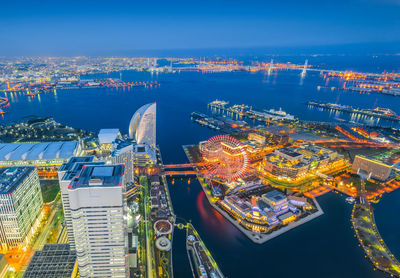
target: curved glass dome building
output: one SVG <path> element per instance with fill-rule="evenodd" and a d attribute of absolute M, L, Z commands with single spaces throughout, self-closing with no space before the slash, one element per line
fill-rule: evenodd
<path fill-rule="evenodd" d="M 147 144 L 155 149 L 156 141 L 156 103 L 152 103 L 144 105 L 137 110 L 133 116 L 130 122 L 129 127 L 129 137 L 136 140 L 137 144 Z"/>

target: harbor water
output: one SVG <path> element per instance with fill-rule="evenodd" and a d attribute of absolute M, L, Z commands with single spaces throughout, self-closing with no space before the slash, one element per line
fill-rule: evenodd
<path fill-rule="evenodd" d="M 271 74 L 242 72 L 203 74 L 198 72 L 183 72 L 172 74 L 156 74 L 129 71 L 122 74 L 123 81 L 158 81 L 161 85 L 155 88 L 118 88 L 71 90 L 43 93 L 34 97 L 7 93 L 11 105 L 6 110 L 2 123 L 7 124 L 29 115 L 50 116 L 56 120 L 69 126 L 86 129 L 95 132 L 102 128 L 119 128 L 122 133 L 127 133 L 129 121 L 136 110 L 145 103 L 157 102 L 157 139 L 165 164 L 188 162 L 181 145 L 195 144 L 218 133 L 194 123 L 190 119 L 190 114 L 195 111 L 207 114 L 207 103 L 217 99 L 227 100 L 232 104 L 246 104 L 258 110 L 279 108 L 303 120 L 335 121 L 339 116 L 328 112 L 309 108 L 303 103 L 312 100 L 337 103 L 365 108 L 384 107 L 400 113 L 400 97 L 333 90 L 318 90 L 316 86 L 325 86 L 326 82 L 317 72 L 308 72 L 303 80 L 298 71 L 275 72 Z M 366 258 L 354 235 L 350 221 L 351 205 L 347 204 L 344 197 L 338 194 L 330 193 L 318 198 L 325 215 L 261 245 L 254 244 L 242 234 L 209 205 L 197 181 L 192 180 L 189 186 L 186 180 L 177 180 L 170 187 L 172 201 L 176 215 L 192 222 L 225 275 L 231 277 L 388 277 L 383 273 L 375 271 Z M 400 192 L 396 191 L 390 195 L 384 196 L 381 202 L 375 205 L 377 226 L 392 252 L 400 258 L 400 228 L 397 220 L 399 210 Z M 177 230 L 174 239 L 174 262 L 175 278 L 192 277 L 185 248 L 185 232 Z M 119 73 L 101 74 L 95 76 L 119 78 Z"/>

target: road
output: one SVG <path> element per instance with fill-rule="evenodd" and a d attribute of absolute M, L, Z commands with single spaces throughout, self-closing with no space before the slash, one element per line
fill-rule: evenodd
<path fill-rule="evenodd" d="M 32 247 L 33 250 L 41 250 L 46 243 L 49 232 L 50 234 L 51 229 L 53 226 L 54 217 L 62 205 L 61 203 L 61 199 L 58 195 L 55 200 L 51 205 L 51 212 L 46 222 L 46 224 L 42 229 L 42 230 L 39 236 L 36 240 Z"/>

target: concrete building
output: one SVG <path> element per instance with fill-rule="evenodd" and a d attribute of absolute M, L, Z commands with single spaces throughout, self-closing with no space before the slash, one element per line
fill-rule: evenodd
<path fill-rule="evenodd" d="M 288 210 L 288 206 L 289 204 L 286 195 L 276 190 L 273 190 L 262 195 L 262 200 L 264 201 L 271 207 L 272 211 L 276 213 L 286 211 Z"/>
<path fill-rule="evenodd" d="M 326 170 L 330 163 L 338 162 L 342 161 L 344 164 L 343 157 L 336 152 L 316 145 L 310 144 L 311 145 L 306 145 L 295 148 L 293 147 L 277 149 L 272 153 L 265 156 L 263 163 L 265 171 L 275 176 L 291 179 L 300 179 L 305 178 L 310 171 L 318 171 L 318 172 Z"/>
<path fill-rule="evenodd" d="M 93 162 L 94 156 L 88 156 L 86 157 L 72 157 L 68 162 L 63 164 L 59 169 L 58 174 L 58 178 L 59 182 L 64 214 L 64 221 L 66 225 L 69 243 L 72 250 L 75 250 L 75 240 L 73 232 L 72 224 L 71 211 L 69 201 L 68 187 L 71 182 L 79 173 L 82 169 L 84 165 L 104 165 L 104 162 Z"/>
<path fill-rule="evenodd" d="M 136 165 L 143 166 L 154 165 L 157 163 L 157 159 L 156 155 L 155 150 L 148 145 L 146 144 L 138 144 L 134 146 L 134 164 Z"/>
<path fill-rule="evenodd" d="M 43 215 L 43 202 L 37 170 L 33 167 L 8 167 L 0 169 L 0 233 L 1 249 L 6 250 L 6 249 L 21 248 L 27 247 L 31 241 L 34 233 L 39 225 L 40 219 Z"/>
<path fill-rule="evenodd" d="M 71 210 L 72 224 L 75 241 L 78 263 L 80 277 L 126 277 L 128 273 L 127 268 L 127 254 L 126 207 L 123 195 L 125 190 L 124 185 L 124 165 L 98 165 L 96 166 L 83 166 L 79 175 L 72 180 L 68 188 L 70 206 Z"/>
<path fill-rule="evenodd" d="M 113 152 L 111 156 L 111 160 L 112 164 L 124 164 L 125 166 L 125 176 L 124 180 L 125 184 L 132 182 L 134 182 L 134 143 L 128 140 L 117 140 L 114 145 L 113 150 Z"/>
<path fill-rule="evenodd" d="M 103 152 L 111 152 L 112 150 L 112 146 L 114 141 L 121 138 L 121 135 L 119 129 L 101 129 L 99 132 L 98 137 L 100 148 Z"/>
<path fill-rule="evenodd" d="M 23 278 L 55 278 L 53 277 L 62 278 L 73 278 L 77 277 L 78 270 L 76 260 L 76 252 L 70 248 L 69 244 L 45 244 L 42 250 L 35 251 L 34 255 L 31 260 L 25 272 L 24 273 Z"/>
<path fill-rule="evenodd" d="M 376 160 L 370 159 L 366 157 L 360 156 L 357 155 L 354 160 L 352 166 L 352 172 L 356 173 L 360 173 L 360 171 L 364 171 L 366 174 L 368 178 L 373 178 L 380 181 L 386 181 L 390 176 L 392 172 L 393 167 Z"/>

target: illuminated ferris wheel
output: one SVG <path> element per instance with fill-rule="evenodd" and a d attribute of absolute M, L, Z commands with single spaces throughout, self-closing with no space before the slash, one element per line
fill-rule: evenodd
<path fill-rule="evenodd" d="M 234 181 L 243 176 L 244 176 L 248 169 L 249 164 L 247 151 L 241 142 L 227 135 L 218 135 L 211 138 L 203 144 L 201 150 L 203 159 L 209 176 L 216 177 L 228 181 Z"/>

